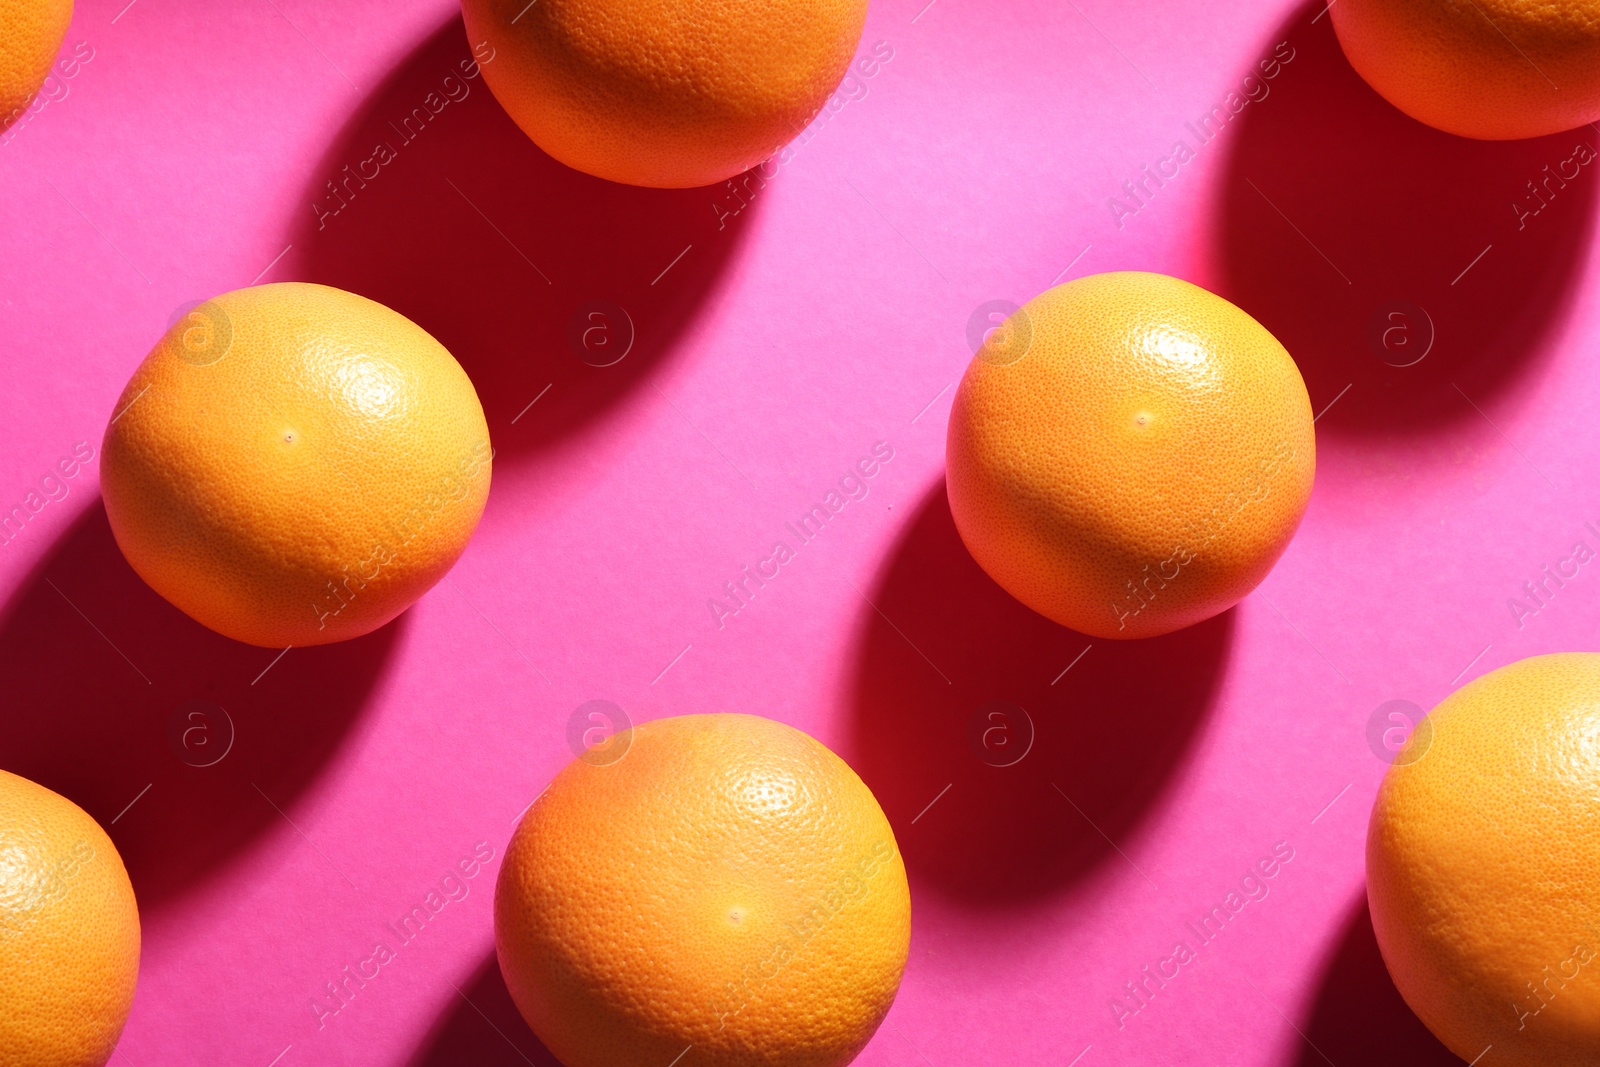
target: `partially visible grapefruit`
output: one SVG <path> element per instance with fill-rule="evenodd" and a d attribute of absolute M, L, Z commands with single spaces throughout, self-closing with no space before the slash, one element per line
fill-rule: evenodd
<path fill-rule="evenodd" d="M 585 173 L 627 184 L 670 188 L 700 186 L 723 181 L 762 162 L 804 129 L 842 80 L 859 41 L 866 14 L 866 0 L 552 0 L 462 0 L 468 38 L 489 46 L 481 65 L 487 85 L 511 117 L 538 146 L 558 160 Z"/>
<path fill-rule="evenodd" d="M 138 975 L 141 942 L 140 923 L 134 892 L 116 848 L 95 820 L 69 800 L 29 780 L 0 770 L 0 1006 L 0 1063 L 8 1067 L 100 1067 L 111 1058 L 130 1011 Z"/>
<path fill-rule="evenodd" d="M 911 906 L 905 870 L 889 824 L 868 788 L 842 760 L 809 736 L 783 724 L 750 715 L 714 714 L 658 719 L 611 738 L 604 759 L 577 759 L 556 777 L 518 825 L 502 864 L 494 900 L 498 959 L 512 997 L 533 1029 L 566 1067 L 753 1067 L 843 1067 L 861 1050 L 888 1012 L 907 960 Z"/>
<path fill-rule="evenodd" d="M 1432 730 L 1426 750 L 1390 765 L 1371 811 L 1366 848 L 1367 890 L 1374 930 L 1389 972 L 1405 1001 L 1434 1034 L 1463 1061 L 1517 1067 L 1587 1067 L 1600 1062 L 1600 813 L 1600 653 L 1567 653 L 1527 658 L 1480 677 L 1448 696 L 1427 717 Z"/>
<path fill-rule="evenodd" d="M 0 0 L 0 132 L 12 125 L 30 105 L 44 84 L 69 27 L 73 11 L 73 0 Z"/>
<path fill-rule="evenodd" d="M 1330 5 L 1330 17 L 1344 52 L 1357 72 L 1383 97 L 1413 118 L 1447 132 L 1473 138 L 1497 140 L 1535 137 L 1581 127 L 1600 119 L 1600 0 L 1338 0 Z"/>

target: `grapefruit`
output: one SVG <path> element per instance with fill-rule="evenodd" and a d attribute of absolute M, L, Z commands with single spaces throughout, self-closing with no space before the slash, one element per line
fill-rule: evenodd
<path fill-rule="evenodd" d="M 1577 1067 L 1600 1063 L 1600 834 L 1596 830 L 1600 789 L 1600 653 L 1568 653 L 1527 658 L 1478 678 L 1447 697 L 1430 713 L 1431 742 L 1421 757 L 1395 762 L 1385 775 L 1371 814 L 1366 847 L 1367 890 L 1374 931 L 1393 982 L 1419 1019 L 1454 1053 L 1470 1063 L 1492 1047 L 1481 1063 L 1518 1067 Z"/>
<path fill-rule="evenodd" d="M 799 730 L 753 715 L 714 714 L 658 719 L 614 736 L 605 760 L 574 760 L 526 813 L 506 851 L 495 894 L 495 929 L 499 962 L 512 997 L 534 1031 L 566 1067 L 668 1067 L 843 1067 L 860 1051 L 889 1010 L 907 959 L 910 917 L 907 878 L 892 830 L 870 791 L 840 758 Z"/>
<path fill-rule="evenodd" d="M 956 527 L 975 560 L 999 585 L 1040 614 L 1088 635 L 1106 638 L 1148 637 L 1191 625 L 1226 610 L 1253 590 L 1287 547 L 1308 504 L 1315 468 L 1313 417 L 1304 383 L 1292 358 L 1268 331 L 1237 306 L 1190 283 L 1159 274 L 1125 272 L 1089 276 L 1058 286 L 1028 302 L 985 340 L 958 387 L 947 433 L 947 492 Z"/>
<path fill-rule="evenodd" d="M 135 895 L 116 848 L 95 820 L 69 800 L 29 780 L 0 770 L 0 1004 L 0 1062 L 9 1067 L 100 1067 L 111 1058 L 129 1014 L 137 980 L 142 939 Z"/>
<path fill-rule="evenodd" d="M 1600 119 L 1600 0 L 1338 0 L 1330 6 L 1330 17 L 1342 47 L 1355 70 L 1384 98 L 1411 117 L 1442 130 L 1467 137 L 1496 140 L 1534 137 L 1576 128 Z"/>
<path fill-rule="evenodd" d="M 738 4 L 696 0 L 462 0 L 466 28 L 472 42 L 488 42 L 492 57 L 481 62 L 485 81 L 510 116 L 539 147 L 559 161 L 584 172 L 621 183 L 668 188 L 701 186 L 723 181 L 762 162 L 799 133 L 819 111 L 845 75 L 865 22 L 866 0 L 748 0 Z"/>
<path fill-rule="evenodd" d="M 439 580 L 461 555 L 482 513 L 489 488 L 491 451 L 485 418 L 471 382 L 451 354 L 424 330 L 393 310 L 351 293 L 312 283 L 278 283 L 232 291 L 185 312 L 157 344 L 124 388 L 104 437 L 101 481 L 106 510 L 117 542 L 136 573 L 171 603 L 213 630 L 243 642 L 270 647 L 315 645 L 360 636 L 394 619 Z"/>
<path fill-rule="evenodd" d="M 0 35 L 0 131 L 6 130 L 27 109 L 43 86 L 69 27 L 73 11 L 72 0 L 0 0 L 0 26 L 5 28 Z"/>

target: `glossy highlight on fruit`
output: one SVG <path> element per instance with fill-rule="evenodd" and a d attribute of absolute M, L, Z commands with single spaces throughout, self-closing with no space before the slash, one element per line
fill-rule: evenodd
<path fill-rule="evenodd" d="M 494 901 L 498 959 L 512 997 L 533 1030 L 566 1067 L 619 1067 L 679 1061 L 679 1067 L 843 1067 L 862 1049 L 888 1012 L 906 963 L 910 925 L 908 881 L 892 830 L 870 791 L 846 764 L 814 739 L 788 726 L 755 715 L 711 714 L 658 719 L 615 736 L 620 759 L 575 760 L 555 778 L 518 825 L 504 858 Z"/>
<path fill-rule="evenodd" d="M 275 648 L 321 644 L 363 635 L 395 618 L 437 582 L 463 552 L 486 505 L 492 456 L 486 422 L 473 385 L 451 354 L 424 330 L 388 307 L 342 290 L 306 283 L 278 283 L 237 290 L 185 310 L 136 371 L 118 401 L 102 445 L 102 491 L 113 534 L 130 564 L 158 593 L 202 624 L 239 641 Z"/>
<path fill-rule="evenodd" d="M 1491 1061 L 1509 1067 L 1576 1067 L 1600 1062 L 1600 845 L 1594 830 L 1596 799 L 1600 791 L 1600 653 L 1566 653 L 1526 658 L 1480 677 L 1448 696 L 1430 713 L 1431 742 L 1422 757 L 1390 766 L 1371 812 L 1366 849 L 1367 890 L 1374 931 L 1390 975 L 1411 1009 L 1451 1051 L 1469 1063 L 1492 1044 Z"/>
<path fill-rule="evenodd" d="M 1252 591 L 1286 549 L 1309 502 L 1315 467 L 1314 421 L 1304 383 L 1291 357 L 1268 331 L 1237 306 L 1188 282 L 1155 273 L 1123 272 L 1088 276 L 1054 288 L 1029 301 L 984 341 L 957 390 L 947 433 L 947 488 L 952 515 L 968 551 L 998 584 L 1040 614 L 1088 635 L 1105 638 L 1153 637 L 1196 623 L 1228 609 Z"/>
<path fill-rule="evenodd" d="M 805 128 L 841 81 L 858 44 L 866 13 L 866 0 L 572 0 L 462 0 L 468 39 L 490 44 L 494 59 L 481 61 L 486 83 L 509 115 L 536 144 L 559 161 L 588 174 L 626 184 L 670 188 L 701 186 L 722 181 L 761 163 Z"/>

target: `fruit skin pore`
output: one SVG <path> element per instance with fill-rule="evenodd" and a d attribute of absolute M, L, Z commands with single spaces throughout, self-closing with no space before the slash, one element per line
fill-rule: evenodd
<path fill-rule="evenodd" d="M 906 964 L 910 931 L 910 904 L 905 869 L 891 829 L 871 792 L 842 760 L 799 730 L 757 716 L 714 714 L 658 719 L 621 734 L 623 756 L 602 766 L 578 759 L 558 774 L 520 823 L 505 853 L 494 899 L 497 955 L 511 995 L 531 1027 L 565 1067 L 630 1067 L 670 1063 L 692 1045 L 678 1067 L 844 1067 L 859 1053 L 889 1010 Z"/>
<path fill-rule="evenodd" d="M 1594 828 L 1600 770 L 1600 653 L 1564 653 L 1524 659 L 1480 677 L 1448 696 L 1430 713 L 1431 743 L 1417 760 L 1389 767 L 1373 805 L 1366 845 L 1367 891 L 1374 932 L 1394 984 L 1421 1021 L 1454 1053 L 1468 1063 L 1492 1044 L 1492 1061 L 1510 1067 L 1587 1067 L 1600 1062 L 1600 844 Z"/>
<path fill-rule="evenodd" d="M 1291 357 L 1263 326 L 1229 302 L 1185 281 L 1158 274 L 1122 272 L 1080 278 L 1036 296 L 984 342 L 957 389 L 947 433 L 947 493 L 956 527 L 975 560 L 999 585 L 1036 612 L 1085 634 L 1106 639 L 1152 637 L 1200 622 L 1231 607 L 1257 586 L 1289 544 L 1308 504 L 1316 467 L 1313 417 L 1303 381 Z"/>
<path fill-rule="evenodd" d="M 44 84 L 69 27 L 73 11 L 72 0 L 0 0 L 0 132 L 9 127 L 33 101 Z"/>
<path fill-rule="evenodd" d="M 568 0 L 462 0 L 469 40 L 490 42 L 496 58 L 483 64 L 484 80 L 509 115 L 540 148 L 570 167 L 615 182 L 661 188 L 697 187 L 720 182 L 761 163 L 805 128 L 841 81 L 858 44 L 866 16 L 866 0 Z"/>
<path fill-rule="evenodd" d="M 241 289 L 204 302 L 175 323 L 134 374 L 117 403 L 101 449 L 102 492 L 112 531 L 129 564 L 151 587 L 198 622 L 239 641 L 274 648 L 314 645 L 360 636 L 391 621 L 434 585 L 460 557 L 483 511 L 490 484 L 491 450 L 486 422 L 472 383 L 449 352 L 419 326 L 383 305 L 328 286 L 290 282 Z"/>
<path fill-rule="evenodd" d="M 94 819 L 69 800 L 38 784 L 0 769 L 0 977 L 0 1063 L 8 1067 L 100 1067 L 111 1058 L 130 1011 L 137 982 L 141 942 L 139 914 L 132 886 L 114 844 Z"/>
<path fill-rule="evenodd" d="M 1574 129 L 1600 119 L 1600 0 L 1340 0 L 1330 6 L 1330 19 L 1350 64 L 1374 90 L 1410 117 L 1446 132 L 1486 141 L 1528 138 Z"/>

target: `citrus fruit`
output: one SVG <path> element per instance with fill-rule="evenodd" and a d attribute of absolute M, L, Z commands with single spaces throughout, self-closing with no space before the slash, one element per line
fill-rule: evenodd
<path fill-rule="evenodd" d="M 1315 467 L 1313 420 L 1304 383 L 1291 357 L 1263 326 L 1229 302 L 1189 283 L 1159 274 L 1124 272 L 1085 276 L 1031 299 L 984 340 L 957 390 L 947 434 L 947 491 L 954 522 L 973 557 L 998 584 L 1038 613 L 1086 634 L 1107 638 L 1147 637 L 1182 628 L 1226 610 L 1253 590 L 1286 548 L 1308 503 Z"/>
<path fill-rule="evenodd" d="M 693 187 L 719 182 L 760 163 L 804 129 L 841 81 L 860 38 L 866 14 L 866 0 L 620 0 L 462 0 L 468 38 L 490 45 L 481 66 L 487 85 L 511 117 L 542 150 L 570 167 L 616 182 L 653 187 Z"/>
<path fill-rule="evenodd" d="M 1600 653 L 1570 653 L 1527 658 L 1478 678 L 1446 698 L 1431 712 L 1432 740 L 1421 758 L 1392 764 L 1379 790 L 1369 824 L 1366 854 L 1368 898 L 1376 938 L 1395 986 L 1418 1017 L 1452 1052 L 1470 1062 L 1494 1048 L 1481 1063 L 1520 1067 L 1576 1067 L 1600 1062 L 1600 835 L 1596 827 L 1600 790 Z"/>
<path fill-rule="evenodd" d="M 27 779 L 0 770 L 0 1004 L 0 1062 L 9 1067 L 99 1067 L 110 1059 L 127 1019 L 135 991 L 140 955 L 140 922 L 133 890 L 116 848 L 95 820 L 67 799 Z"/>
<path fill-rule="evenodd" d="M 684 1067 L 838 1067 L 854 1058 L 886 1015 L 900 982 L 909 946 L 909 895 L 905 870 L 890 826 L 868 788 L 841 759 L 797 729 L 755 716 L 711 713 L 656 720 L 612 736 L 605 759 L 579 758 L 558 774 L 518 825 L 505 856 L 494 897 L 497 956 L 512 997 L 534 1031 L 565 1067 L 637 1067 L 641 1064 Z"/>
<path fill-rule="evenodd" d="M 1331 20 L 1348 61 L 1373 89 L 1404 113 L 1435 128 L 1467 137 L 1495 140 L 1535 137 L 1578 127 L 1600 119 L 1600 0 L 1340 0 L 1330 5 Z"/>
<path fill-rule="evenodd" d="M 46 80 L 69 26 L 73 10 L 72 0 L 0 0 L 0 26 L 5 28 L 0 35 L 0 131 L 9 127 L 33 101 Z"/>
<path fill-rule="evenodd" d="M 127 383 L 105 435 L 101 465 L 104 503 L 116 540 L 135 571 L 162 596 L 201 623 L 236 640 L 271 647 L 319 645 L 368 633 L 401 613 L 445 574 L 464 549 L 486 505 L 491 457 L 486 421 L 471 382 L 451 354 L 419 326 L 380 304 L 328 286 L 281 282 L 233 291 L 190 309 L 168 330 Z"/>

